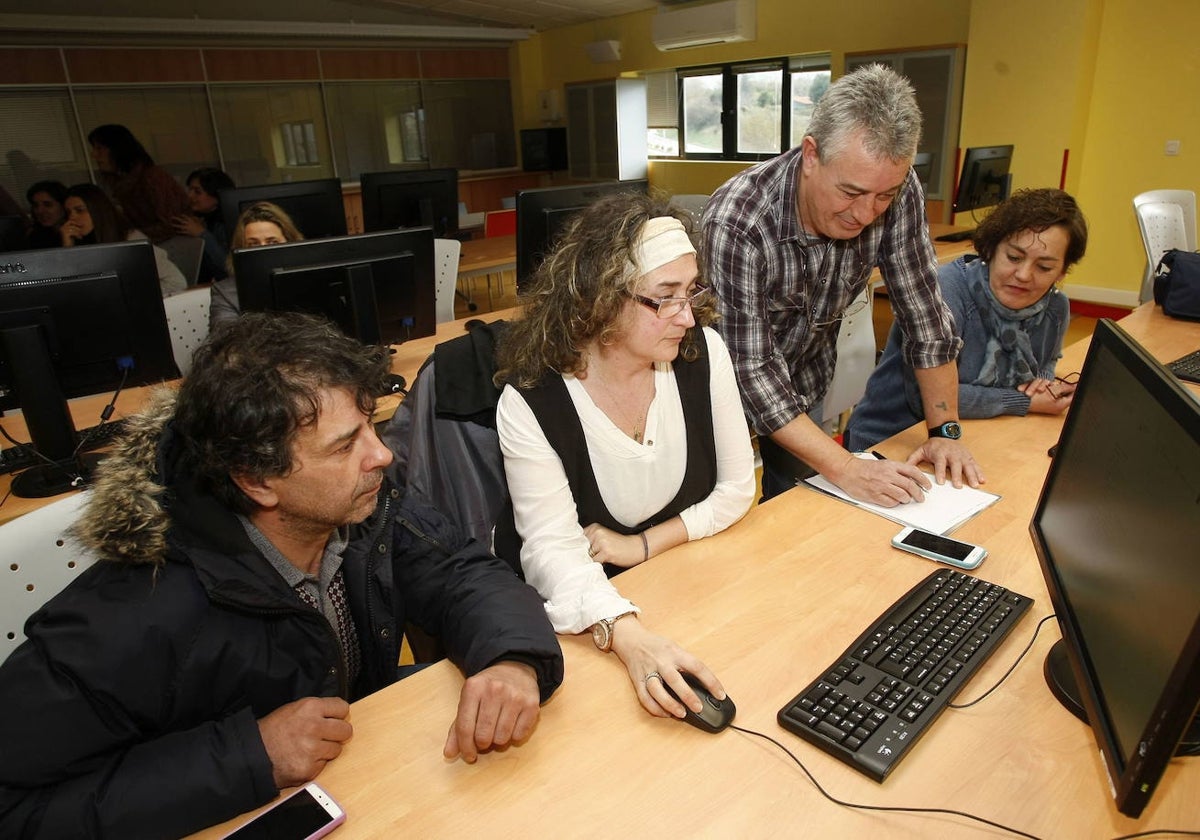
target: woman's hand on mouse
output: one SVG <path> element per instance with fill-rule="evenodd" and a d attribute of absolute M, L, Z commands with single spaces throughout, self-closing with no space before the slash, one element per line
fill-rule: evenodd
<path fill-rule="evenodd" d="M 693 674 L 719 699 L 725 699 L 726 693 L 720 682 L 704 663 L 668 639 L 651 632 L 642 625 L 637 616 L 632 616 L 614 625 L 612 649 L 624 664 L 639 701 L 646 710 L 653 716 L 683 718 L 687 710 L 664 689 L 664 682 L 668 681 L 675 692 L 693 711 L 698 712 L 704 707 L 701 700 L 681 676 L 681 670 Z"/>

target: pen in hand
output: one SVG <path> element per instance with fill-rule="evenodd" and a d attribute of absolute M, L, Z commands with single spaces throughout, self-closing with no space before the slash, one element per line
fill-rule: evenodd
<path fill-rule="evenodd" d="M 887 460 L 885 456 L 876 450 L 870 450 L 870 454 L 879 460 Z"/>

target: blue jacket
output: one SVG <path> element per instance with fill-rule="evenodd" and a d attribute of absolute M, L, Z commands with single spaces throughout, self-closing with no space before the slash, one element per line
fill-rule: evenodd
<path fill-rule="evenodd" d="M 957 333 L 964 341 L 957 361 L 959 382 L 959 417 L 966 419 L 988 418 L 1006 414 L 1023 416 L 1029 412 L 1030 398 L 1014 388 L 972 385 L 984 365 L 987 333 L 969 289 L 971 284 L 988 284 L 988 270 L 984 261 L 971 255 L 942 266 L 938 277 L 943 296 L 953 315 Z M 844 440 L 846 447 L 852 451 L 864 450 L 922 420 L 924 415 L 915 373 L 902 359 L 902 335 L 894 322 L 880 361 L 868 381 L 864 397 L 853 409 Z M 1069 303 L 1065 294 L 1052 288 L 1046 317 L 1040 320 L 1040 327 L 1029 336 L 1039 366 L 1038 378 L 1053 379 L 1069 318 Z"/>

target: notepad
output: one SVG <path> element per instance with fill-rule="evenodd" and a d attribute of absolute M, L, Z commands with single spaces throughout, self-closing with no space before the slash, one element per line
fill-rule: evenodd
<path fill-rule="evenodd" d="M 925 500 L 921 502 L 910 502 L 890 508 L 854 499 L 823 476 L 817 474 L 804 481 L 813 488 L 896 522 L 944 536 L 981 511 L 998 501 L 1001 496 L 966 486 L 956 489 L 950 481 L 940 485 L 927 473 L 933 488 L 925 492 Z"/>

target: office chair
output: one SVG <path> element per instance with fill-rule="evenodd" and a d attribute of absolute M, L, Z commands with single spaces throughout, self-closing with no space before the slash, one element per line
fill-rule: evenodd
<path fill-rule="evenodd" d="M 693 232 L 698 235 L 700 229 L 703 210 L 711 196 L 704 194 L 678 194 L 671 197 L 669 201 L 670 206 L 684 211 L 691 217 L 693 224 Z"/>
<path fill-rule="evenodd" d="M 202 238 L 194 236 L 177 235 L 162 241 L 159 245 L 167 254 L 171 261 L 181 272 L 189 288 L 194 287 L 198 281 L 203 256 L 204 242 Z"/>
<path fill-rule="evenodd" d="M 1139 304 L 1152 299 L 1154 274 L 1163 253 L 1173 248 L 1192 251 L 1197 250 L 1196 205 L 1195 192 L 1190 190 L 1154 190 L 1141 193 L 1133 198 L 1133 204 L 1147 258 L 1147 263 L 1138 299 Z"/>
<path fill-rule="evenodd" d="M 23 627 L 26 619 L 96 560 L 69 537 L 67 532 L 77 519 L 88 497 L 86 493 L 76 492 L 64 499 L 51 503 L 0 526 L 0 661 L 4 660 L 25 639 Z"/>
<path fill-rule="evenodd" d="M 458 268 L 462 243 L 458 240 L 438 238 L 434 241 L 435 249 L 436 293 L 435 298 L 436 322 L 441 323 L 455 319 L 454 303 L 457 286 Z"/>
<path fill-rule="evenodd" d="M 186 376 L 190 369 L 194 352 L 207 337 L 209 330 L 209 312 L 211 296 L 210 289 L 206 287 L 192 289 L 164 298 L 163 302 L 176 363 L 182 375 Z"/>

